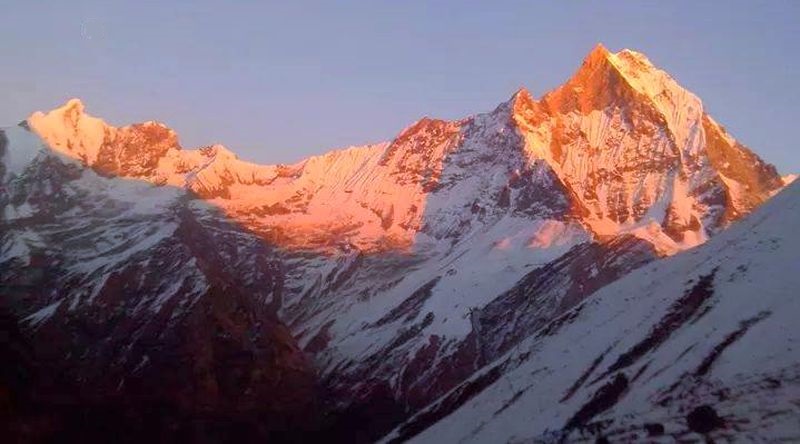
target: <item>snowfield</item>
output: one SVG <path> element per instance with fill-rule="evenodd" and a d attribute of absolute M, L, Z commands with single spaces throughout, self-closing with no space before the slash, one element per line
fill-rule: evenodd
<path fill-rule="evenodd" d="M 593 294 L 582 304 L 543 329 L 404 424 L 386 439 L 409 437 L 424 424 L 431 426 L 413 438 L 412 442 L 522 442 L 561 439 L 590 441 L 602 436 L 621 442 L 662 435 L 662 440 L 702 438 L 687 424 L 687 415 L 702 405 L 711 406 L 724 423 L 708 433 L 711 438 L 718 441 L 794 441 L 800 439 L 800 332 L 796 324 L 800 311 L 800 240 L 795 231 L 800 221 L 800 186 L 795 183 L 758 210 L 702 246 L 646 266 Z M 493 383 L 431 425 L 430 420 L 460 392 L 480 383 L 489 374 Z"/>

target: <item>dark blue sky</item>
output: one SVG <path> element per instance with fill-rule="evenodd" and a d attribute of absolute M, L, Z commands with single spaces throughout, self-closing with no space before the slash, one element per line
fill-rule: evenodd
<path fill-rule="evenodd" d="M 387 140 L 421 116 L 456 118 L 491 109 L 523 85 L 538 96 L 566 80 L 597 41 L 615 51 L 625 47 L 639 50 L 703 99 L 707 109 L 731 133 L 784 172 L 800 172 L 797 129 L 800 118 L 800 44 L 800 1 L 652 2 L 409 1 L 329 2 L 166 1 L 162 2 L 47 1 L 5 1 L 0 32 L 0 125 L 14 124 L 36 109 L 51 109 L 72 96 L 82 98 L 90 112 L 118 125 L 145 120 L 162 120 L 175 129 L 186 147 L 221 142 L 250 161 L 288 162 L 335 147 Z"/>

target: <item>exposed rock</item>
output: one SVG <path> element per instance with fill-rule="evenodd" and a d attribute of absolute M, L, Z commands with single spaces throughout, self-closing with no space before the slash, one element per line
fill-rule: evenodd
<path fill-rule="evenodd" d="M 709 405 L 702 405 L 692 410 L 686 417 L 687 424 L 690 430 L 702 434 L 708 433 L 716 429 L 724 427 L 725 423 L 724 419 L 719 416 L 714 408 Z"/>

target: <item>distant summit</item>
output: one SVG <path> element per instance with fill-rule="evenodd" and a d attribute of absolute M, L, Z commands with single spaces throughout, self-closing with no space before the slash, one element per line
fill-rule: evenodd
<path fill-rule="evenodd" d="M 223 198 L 219 205 L 263 228 L 275 225 L 302 238 L 320 229 L 348 230 L 347 241 L 369 250 L 395 244 L 410 244 L 432 214 L 424 214 L 430 192 L 459 186 L 461 198 L 473 197 L 463 205 L 498 213 L 497 203 L 508 201 L 509 211 L 527 211 L 524 195 L 546 194 L 553 201 L 563 200 L 570 214 L 595 235 L 606 236 L 628 232 L 651 241 L 666 255 L 701 242 L 740 215 L 747 213 L 784 185 L 776 171 L 730 136 L 706 114 L 701 101 L 640 53 L 627 49 L 613 53 L 598 43 L 586 57 L 578 70 L 564 85 L 536 100 L 524 87 L 494 112 L 451 122 L 426 118 L 406 129 L 394 141 L 348 152 L 345 158 L 338 152 L 313 157 L 290 167 L 261 166 L 241 161 L 221 146 L 211 150 L 182 150 L 173 131 L 160 124 L 150 122 L 116 129 L 85 113 L 84 105 L 77 98 L 48 113 L 34 113 L 27 122 L 53 149 L 84 161 L 89 166 L 109 174 L 190 188 L 206 197 Z M 547 190 L 520 189 L 521 179 L 535 169 L 549 177 Z M 478 156 L 456 174 L 450 159 Z M 266 214 L 256 222 L 252 217 L 265 203 L 283 214 Z M 448 212 L 462 224 L 473 225 L 477 216 L 461 216 Z M 321 233 L 312 235 L 322 246 L 330 241 Z M 290 177 L 279 178 L 279 171 L 295 171 Z M 290 233 L 283 241 L 295 243 Z M 463 189 L 476 180 L 474 188 Z"/>

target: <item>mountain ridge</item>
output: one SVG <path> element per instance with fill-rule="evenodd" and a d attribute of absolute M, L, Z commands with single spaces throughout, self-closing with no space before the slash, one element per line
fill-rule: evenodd
<path fill-rule="evenodd" d="M 704 113 L 696 98 L 634 51 L 612 53 L 598 46 L 565 85 L 536 100 L 523 88 L 491 111 L 452 121 L 422 118 L 385 143 L 334 151 L 289 165 L 260 165 L 243 161 L 221 144 L 185 151 L 174 131 L 154 121 L 114 128 L 87 114 L 82 102 L 74 100 L 49 113 L 34 113 L 23 125 L 0 131 L 0 198 L 3 232 L 0 254 L 3 283 L 20 289 L 20 318 L 35 332 L 52 325 L 79 328 L 70 319 L 84 319 L 102 338 L 110 318 L 152 326 L 149 313 L 156 313 L 167 336 L 183 328 L 199 329 L 191 307 L 212 304 L 214 319 L 228 319 L 231 306 L 213 302 L 229 296 L 252 314 L 243 321 L 248 330 L 271 324 L 267 333 L 281 337 L 290 358 L 302 350 L 313 364 L 300 369 L 297 381 L 302 387 L 313 367 L 341 434 L 357 425 L 364 428 L 364 440 L 375 439 L 589 297 L 595 291 L 647 263 L 699 245 L 751 211 L 785 186 L 775 170 L 730 137 Z M 138 337 L 109 336 L 126 350 L 142 350 Z M 239 325 L 228 323 L 222 332 L 241 338 Z M 143 358 L 124 351 L 117 358 L 125 363 Z M 186 244 L 191 238 L 208 238 L 202 249 Z M 108 378 L 125 378 L 128 366 Z M 168 253 L 171 262 L 148 260 Z M 222 270 L 211 274 L 210 262 Z M 251 306 L 246 295 L 260 302 Z"/>
<path fill-rule="evenodd" d="M 418 196 L 396 209 L 375 201 L 375 196 L 360 196 L 361 205 L 367 205 L 373 216 L 364 214 L 349 224 L 371 224 L 370 233 L 355 233 L 356 244 L 362 249 L 411 243 L 425 196 L 437 187 L 440 170 L 473 123 L 485 119 L 501 131 L 509 118 L 509 131 L 523 137 L 520 170 L 541 158 L 565 187 L 583 223 L 598 236 L 628 231 L 658 243 L 664 255 L 699 243 L 741 213 L 751 210 L 784 184 L 775 170 L 730 136 L 704 112 L 701 101 L 652 64 L 643 54 L 626 49 L 613 54 L 600 44 L 589 53 L 576 73 L 563 85 L 543 95 L 537 102 L 524 87 L 493 111 L 450 122 L 424 117 L 401 131 L 394 141 L 333 151 L 308 158 L 291 165 L 261 165 L 240 160 L 224 146 L 218 145 L 187 151 L 179 145 L 175 132 L 156 121 L 116 128 L 86 114 L 84 105 L 77 98 L 46 114 L 37 111 L 26 122 L 54 148 L 108 174 L 140 178 L 156 183 L 189 188 L 205 198 L 237 199 L 229 191 L 238 184 L 271 185 L 282 178 L 298 177 L 318 166 L 318 175 L 331 173 L 327 168 L 336 167 L 342 180 L 358 180 L 352 175 L 366 166 L 375 151 L 386 149 L 377 165 L 391 168 L 370 180 L 387 189 L 412 182 L 421 183 Z M 655 201 L 666 199 L 670 193 L 674 195 L 661 222 L 665 236 L 652 236 L 638 223 Z M 643 170 L 629 175 L 620 169 L 642 169 L 653 155 L 655 171 L 673 170 L 673 178 L 656 177 Z M 705 184 L 689 183 L 686 176 L 706 174 L 705 183 L 717 181 L 715 196 L 703 196 Z M 302 212 L 304 208 L 285 204 L 289 196 L 271 203 L 266 212 Z M 653 128 L 624 140 L 628 128 L 644 118 Z M 612 136 L 617 146 L 627 145 L 624 152 L 591 152 L 607 143 Z M 294 190 L 309 197 L 315 184 L 327 182 L 320 176 Z M 722 198 L 723 213 L 704 221 L 707 210 L 690 207 L 714 207 Z M 390 219 L 399 210 L 408 229 L 393 228 Z M 388 165 L 400 146 L 403 156 L 399 163 Z M 414 145 L 422 143 L 434 152 L 415 152 Z M 324 224 L 338 224 L 319 213 L 315 217 Z M 580 144 L 589 144 L 588 158 Z M 398 191 L 389 194 L 399 201 Z M 249 204 L 251 214 L 259 210 Z M 240 209 L 228 204 L 235 214 Z M 339 228 L 350 230 L 347 223 Z"/>

